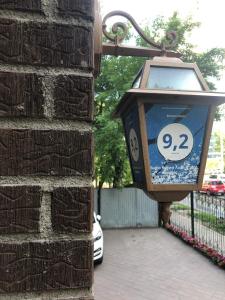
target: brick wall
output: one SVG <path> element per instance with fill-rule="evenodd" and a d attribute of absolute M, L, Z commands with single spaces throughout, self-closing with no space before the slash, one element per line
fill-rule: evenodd
<path fill-rule="evenodd" d="M 39 300 L 49 299 L 68 300 L 88 300 L 93 299 L 91 291 L 93 276 L 93 266 L 92 257 L 93 247 L 91 239 L 92 223 L 92 207 L 93 193 L 91 181 L 93 169 L 93 146 L 91 124 L 93 116 L 93 38 L 94 0 L 0 0 L 0 300 L 16 300 L 20 299 Z"/>

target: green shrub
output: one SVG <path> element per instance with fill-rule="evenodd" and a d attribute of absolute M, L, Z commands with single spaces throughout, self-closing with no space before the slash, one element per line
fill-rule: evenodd
<path fill-rule="evenodd" d="M 211 214 L 204 212 L 199 212 L 195 211 L 194 214 L 194 218 L 201 221 L 203 225 L 213 230 L 214 230 L 219 233 L 224 234 L 225 234 L 225 219 L 221 219 Z M 188 216 L 191 216 L 191 212 L 188 212 Z"/>
<path fill-rule="evenodd" d="M 190 207 L 184 204 L 180 203 L 176 204 L 174 204 L 171 206 L 171 210 L 175 211 L 182 210 L 189 210 L 190 208 Z"/>

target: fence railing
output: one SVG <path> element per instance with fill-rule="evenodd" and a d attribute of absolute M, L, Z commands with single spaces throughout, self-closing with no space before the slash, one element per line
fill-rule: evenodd
<path fill-rule="evenodd" d="M 209 196 L 205 194 L 199 193 L 192 193 L 186 198 L 180 202 L 174 202 L 171 208 L 172 212 L 170 221 L 172 225 L 174 225 L 191 236 L 198 239 L 198 241 L 205 244 L 212 248 L 222 255 L 225 255 L 225 198 L 221 196 Z"/>

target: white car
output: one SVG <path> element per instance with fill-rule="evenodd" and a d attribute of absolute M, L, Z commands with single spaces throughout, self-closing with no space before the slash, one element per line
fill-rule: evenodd
<path fill-rule="evenodd" d="M 100 224 L 101 216 L 99 215 L 96 216 L 96 214 L 94 211 L 93 220 L 93 233 L 92 231 L 94 242 L 94 262 L 100 264 L 103 262 L 103 233 Z"/>

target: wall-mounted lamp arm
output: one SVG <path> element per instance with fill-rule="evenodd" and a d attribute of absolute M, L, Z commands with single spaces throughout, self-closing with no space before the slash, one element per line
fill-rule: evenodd
<path fill-rule="evenodd" d="M 119 45 L 126 37 L 128 33 L 128 28 L 127 24 L 120 22 L 118 22 L 114 23 L 111 29 L 111 32 L 107 31 L 107 27 L 106 23 L 108 19 L 114 16 L 121 16 L 127 19 L 132 25 L 144 41 L 149 45 L 155 48 L 160 49 L 164 51 L 171 49 L 176 45 L 177 40 L 177 36 L 175 31 L 171 31 L 166 33 L 166 39 L 160 44 L 159 44 L 155 42 L 147 36 L 137 23 L 132 16 L 125 12 L 118 10 L 108 13 L 104 18 L 102 24 L 102 30 L 105 37 L 116 45 Z"/>
<path fill-rule="evenodd" d="M 119 10 L 113 11 L 107 14 L 102 21 L 100 10 L 99 0 L 95 0 L 95 13 L 94 36 L 94 74 L 96 78 L 100 72 L 101 59 L 102 55 L 127 56 L 132 56 L 147 57 L 149 58 L 157 56 L 162 56 L 175 57 L 179 58 L 181 55 L 177 52 L 172 51 L 168 49 L 173 49 L 176 44 L 177 40 L 177 34 L 173 31 L 166 33 L 166 37 L 162 43 L 158 44 L 149 38 L 140 27 L 134 19 L 134 18 L 127 13 Z M 121 45 L 122 42 L 126 37 L 128 33 L 128 27 L 126 23 L 121 22 L 117 22 L 112 26 L 111 30 L 107 30 L 106 22 L 113 16 L 121 16 L 126 18 L 130 22 L 141 37 L 150 47 L 132 47 L 125 45 Z M 102 38 L 103 34 L 110 43 L 102 43 Z"/>

